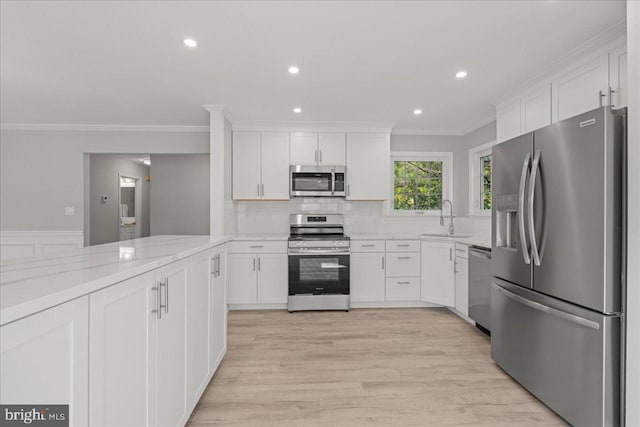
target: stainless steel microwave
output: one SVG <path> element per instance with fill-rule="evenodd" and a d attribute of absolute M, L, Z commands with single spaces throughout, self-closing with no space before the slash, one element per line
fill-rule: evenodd
<path fill-rule="evenodd" d="M 346 193 L 346 166 L 316 166 L 290 165 L 290 197 L 345 197 Z"/>

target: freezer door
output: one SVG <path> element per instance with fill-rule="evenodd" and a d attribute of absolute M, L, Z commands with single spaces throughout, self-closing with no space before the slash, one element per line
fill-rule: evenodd
<path fill-rule="evenodd" d="M 492 152 L 492 274 L 496 276 L 525 287 L 531 287 L 532 283 L 528 238 L 525 226 L 527 219 L 525 215 L 525 196 L 532 161 L 531 154 L 533 146 L 533 133 L 527 133 L 493 147 Z"/>
<path fill-rule="evenodd" d="M 534 164 L 539 161 L 537 170 L 532 170 L 532 176 L 536 174 L 535 185 L 529 185 L 530 194 L 535 193 L 534 206 L 535 239 L 532 243 L 534 290 L 604 313 L 620 312 L 621 283 L 622 213 L 622 142 L 620 122 L 623 116 L 612 114 L 607 106 L 540 129 L 534 133 Z"/>
<path fill-rule="evenodd" d="M 620 426 L 620 318 L 616 316 L 607 316 L 574 306 L 521 287 L 494 280 L 491 297 L 492 317 L 491 356 L 497 364 L 538 398 L 572 425 L 579 426 Z"/>

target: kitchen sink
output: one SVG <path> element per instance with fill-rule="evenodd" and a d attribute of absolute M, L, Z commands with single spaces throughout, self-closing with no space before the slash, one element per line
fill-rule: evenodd
<path fill-rule="evenodd" d="M 418 235 L 420 238 L 425 237 L 442 237 L 461 238 L 467 238 L 473 236 L 470 234 L 459 234 L 455 233 L 451 235 L 447 233 L 427 233 L 423 234 Z"/>

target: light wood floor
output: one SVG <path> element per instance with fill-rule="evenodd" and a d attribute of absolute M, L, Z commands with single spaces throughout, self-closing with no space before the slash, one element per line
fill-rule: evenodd
<path fill-rule="evenodd" d="M 228 353 L 189 421 L 189 425 L 313 426 L 403 425 L 422 426 L 504 426 L 527 425 L 561 426 L 566 424 L 491 362 L 489 338 L 446 309 L 363 309 L 339 312 L 234 311 L 228 314 Z"/>

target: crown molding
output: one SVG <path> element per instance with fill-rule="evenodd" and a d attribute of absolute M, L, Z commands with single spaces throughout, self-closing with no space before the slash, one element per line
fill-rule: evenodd
<path fill-rule="evenodd" d="M 465 135 L 470 133 L 482 127 L 486 126 L 486 125 L 496 121 L 496 116 L 494 112 L 491 116 L 488 116 L 483 119 L 476 122 L 476 123 L 469 127 L 465 129 L 464 133 Z"/>
<path fill-rule="evenodd" d="M 392 135 L 411 136 L 409 135 L 420 136 L 461 136 L 465 134 L 464 129 L 392 129 Z"/>
<path fill-rule="evenodd" d="M 263 131 L 286 132 L 335 132 L 358 133 L 391 133 L 393 126 L 396 124 L 392 122 L 337 122 L 303 121 L 286 121 L 264 120 L 246 120 L 236 119 L 233 125 L 233 131 Z"/>
<path fill-rule="evenodd" d="M 168 125 L 110 125 L 88 124 L 39 124 L 17 123 L 1 123 L 0 130 L 37 131 L 114 131 L 137 132 L 209 132 L 209 126 L 196 126 Z"/>
<path fill-rule="evenodd" d="M 488 100 L 488 103 L 497 106 L 512 99 L 522 92 L 532 87 L 554 79 L 558 75 L 567 71 L 571 68 L 576 68 L 626 42 L 626 20 L 622 20 L 579 45 L 545 67 L 539 72 L 535 74 L 501 94 Z"/>
<path fill-rule="evenodd" d="M 233 114 L 229 112 L 223 104 L 206 104 L 202 106 L 205 109 L 210 113 L 219 113 L 223 114 L 226 119 L 233 125 L 235 123 L 236 119 L 233 115 Z"/>

